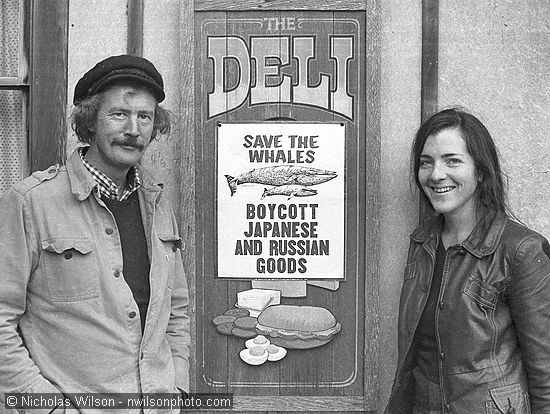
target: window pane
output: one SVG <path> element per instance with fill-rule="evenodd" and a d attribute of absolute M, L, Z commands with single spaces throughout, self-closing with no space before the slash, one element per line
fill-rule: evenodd
<path fill-rule="evenodd" d="M 22 31 L 20 19 L 20 0 L 2 0 L 0 4 L 0 77 L 18 77 L 20 38 Z"/>
<path fill-rule="evenodd" d="M 18 181 L 23 178 L 24 158 L 24 151 L 26 139 L 26 130 L 24 126 L 24 100 L 22 91 L 4 90 L 0 90 L 0 195 L 2 194 Z"/>

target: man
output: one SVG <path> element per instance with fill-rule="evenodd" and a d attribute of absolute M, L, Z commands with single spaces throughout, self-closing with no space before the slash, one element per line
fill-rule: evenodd
<path fill-rule="evenodd" d="M 188 392 L 189 320 L 187 316 L 188 290 L 181 260 L 181 244 L 175 218 L 163 189 L 139 163 L 148 145 L 158 132 L 169 132 L 170 124 L 167 112 L 157 105 L 165 98 L 162 78 L 152 63 L 143 58 L 123 55 L 110 57 L 100 62 L 80 79 L 75 88 L 72 124 L 80 142 L 90 145 L 75 150 L 63 167 L 56 166 L 34 174 L 11 189 L 0 202 L 0 312 L 0 396 L 7 392 L 40 393 L 165 393 Z"/>

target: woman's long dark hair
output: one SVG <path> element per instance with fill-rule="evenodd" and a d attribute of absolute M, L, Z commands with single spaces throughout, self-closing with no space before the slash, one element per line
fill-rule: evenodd
<path fill-rule="evenodd" d="M 459 131 L 466 144 L 466 148 L 474 161 L 477 173 L 481 179 L 477 186 L 476 193 L 476 210 L 483 219 L 497 212 L 509 212 L 506 189 L 504 182 L 505 175 L 501 170 L 498 151 L 490 134 L 485 126 L 474 116 L 458 108 L 448 108 L 433 115 L 422 124 L 416 134 L 411 151 L 411 178 L 420 190 L 420 194 L 427 206 L 432 207 L 419 182 L 418 177 L 420 158 L 424 145 L 428 137 L 446 129 L 455 129 Z"/>

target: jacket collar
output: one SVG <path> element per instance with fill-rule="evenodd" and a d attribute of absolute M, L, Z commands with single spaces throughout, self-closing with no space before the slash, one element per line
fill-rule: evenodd
<path fill-rule="evenodd" d="M 487 224 L 483 225 L 479 223 L 468 237 L 461 243 L 461 247 L 475 256 L 479 258 L 494 253 L 499 243 L 507 221 L 507 215 L 503 212 L 497 212 L 490 220 Z M 430 219 L 416 229 L 410 236 L 412 240 L 419 243 L 424 243 L 434 239 L 442 232 L 444 221 L 443 215 L 439 214 Z"/>
<path fill-rule="evenodd" d="M 97 186 L 96 182 L 91 174 L 83 164 L 77 149 L 70 155 L 67 161 L 67 168 L 72 194 L 80 201 L 86 200 Z M 149 171 L 138 164 L 137 167 L 142 181 L 142 185 L 140 188 L 150 193 L 162 193 L 163 183 L 156 183 L 152 175 Z"/>

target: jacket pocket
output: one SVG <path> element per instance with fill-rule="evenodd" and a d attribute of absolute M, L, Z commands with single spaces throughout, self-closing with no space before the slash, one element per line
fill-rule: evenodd
<path fill-rule="evenodd" d="M 494 388 L 489 390 L 492 400 L 485 403 L 486 410 L 486 414 L 531 414 L 529 397 L 527 393 L 523 391 L 520 385 L 518 383 L 496 388 Z"/>
<path fill-rule="evenodd" d="M 175 254 L 179 251 L 183 250 L 183 244 L 182 240 L 178 235 L 172 234 L 160 234 L 158 236 L 164 247 L 167 262 L 174 263 L 176 259 Z M 175 275 L 173 269 L 168 272 L 167 284 L 170 289 L 172 289 L 174 284 L 174 279 Z"/>
<path fill-rule="evenodd" d="M 498 300 L 499 292 L 496 288 L 485 282 L 481 278 L 471 275 L 466 281 L 462 292 L 471 298 L 483 307 L 491 310 L 495 310 Z"/>
<path fill-rule="evenodd" d="M 45 270 L 46 284 L 49 297 L 52 301 L 62 302 L 81 301 L 98 297 L 98 268 L 97 261 L 93 256 L 93 243 L 91 239 L 83 238 L 51 238 L 41 242 L 43 253 L 42 258 Z"/>

